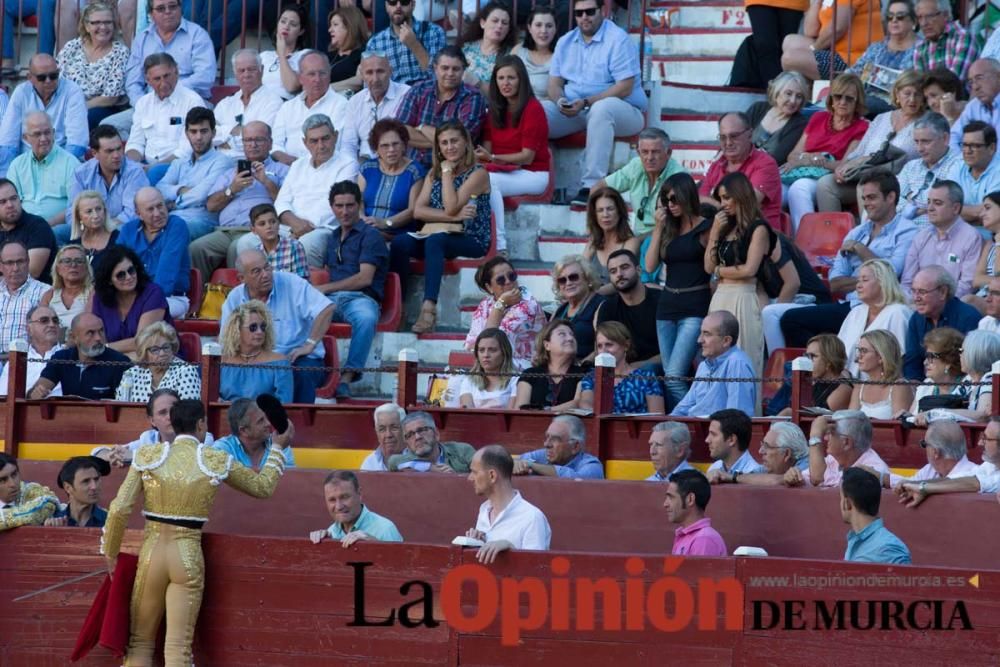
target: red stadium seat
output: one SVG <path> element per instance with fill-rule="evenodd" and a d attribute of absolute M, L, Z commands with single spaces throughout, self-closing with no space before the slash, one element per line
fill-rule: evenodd
<path fill-rule="evenodd" d="M 329 273 L 326 269 L 318 268 L 309 268 L 309 281 L 314 286 L 322 285 L 330 282 Z"/>
<path fill-rule="evenodd" d="M 201 348 L 201 337 L 196 333 L 188 331 L 178 332 L 180 347 L 180 356 L 187 362 L 200 364 L 202 359 Z"/>
<path fill-rule="evenodd" d="M 324 354 L 324 366 L 337 368 L 339 365 L 339 358 L 335 336 L 327 334 L 323 336 Z M 338 371 L 331 371 L 323 385 L 317 388 L 315 396 L 328 399 L 335 396 L 336 389 L 340 379 L 340 375 Z"/>
<path fill-rule="evenodd" d="M 231 287 L 235 287 L 241 284 L 240 278 L 236 269 L 228 268 L 220 268 L 213 271 L 210 282 L 214 284 L 223 284 Z"/>
<path fill-rule="evenodd" d="M 380 305 L 380 314 L 375 330 L 382 332 L 395 332 L 399 327 L 402 317 L 403 301 L 400 278 L 397 273 L 389 272 L 386 276 L 383 299 Z M 329 326 L 327 333 L 338 338 L 349 338 L 351 334 L 351 326 L 346 323 L 334 322 Z M 326 275 L 326 270 L 318 269 L 311 269 L 311 273 L 314 277 L 321 272 Z M 313 284 L 321 284 L 329 281 L 328 275 L 319 283 L 313 280 Z"/>
<path fill-rule="evenodd" d="M 210 94 L 210 101 L 213 106 L 217 105 L 221 100 L 234 94 L 239 91 L 239 86 L 222 85 L 212 86 Z"/>
<path fill-rule="evenodd" d="M 576 148 L 581 149 L 585 148 L 587 135 L 586 131 L 582 130 L 557 139 L 552 139 L 551 142 L 556 148 L 565 149 L 572 149 Z M 638 140 L 638 135 L 629 135 L 627 136 L 616 136 L 614 141 L 627 143 L 634 146 Z"/>
<path fill-rule="evenodd" d="M 453 369 L 459 368 L 466 369 L 471 369 L 475 361 L 474 353 L 464 350 L 452 350 L 449 355 L 448 366 Z"/>
<path fill-rule="evenodd" d="M 795 238 L 795 243 L 806 255 L 813 266 L 829 266 L 839 251 L 845 237 L 854 226 L 854 217 L 851 213 L 843 212 L 820 212 L 807 214 L 801 220 Z"/>

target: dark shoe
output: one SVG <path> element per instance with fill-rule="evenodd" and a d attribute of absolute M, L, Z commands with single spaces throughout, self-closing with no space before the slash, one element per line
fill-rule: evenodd
<path fill-rule="evenodd" d="M 340 382 L 337 387 L 335 394 L 335 398 L 340 399 L 347 399 L 351 398 L 351 392 L 350 388 L 348 384 L 344 382 Z"/>
<path fill-rule="evenodd" d="M 571 205 L 586 206 L 588 202 L 590 194 L 590 188 L 581 188 L 575 197 L 571 201 Z"/>

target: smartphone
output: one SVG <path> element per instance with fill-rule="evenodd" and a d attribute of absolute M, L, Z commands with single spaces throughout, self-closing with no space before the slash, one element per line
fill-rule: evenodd
<path fill-rule="evenodd" d="M 239 159 L 237 163 L 237 172 L 239 173 L 250 172 L 252 169 L 252 164 L 250 160 L 244 159 Z"/>
<path fill-rule="evenodd" d="M 569 101 L 564 99 L 565 100 L 560 100 L 559 103 L 560 107 L 565 108 L 567 109 L 572 107 L 573 103 Z"/>

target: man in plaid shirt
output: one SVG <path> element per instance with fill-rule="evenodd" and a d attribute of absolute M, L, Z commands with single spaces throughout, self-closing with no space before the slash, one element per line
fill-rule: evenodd
<path fill-rule="evenodd" d="M 928 71 L 941 67 L 948 69 L 956 74 L 963 82 L 967 78 L 969 66 L 976 60 L 980 45 L 976 35 L 971 31 L 967 31 L 957 22 L 952 22 L 952 13 L 950 0 L 921 0 L 916 4 L 915 12 L 923 40 L 914 49 L 914 68 L 919 71 Z"/>
<path fill-rule="evenodd" d="M 0 284 L 0 349 L 7 351 L 12 340 L 27 337 L 27 316 L 29 311 L 38 304 L 43 294 L 49 289 L 49 285 L 40 282 L 31 277 L 28 270 L 29 260 L 27 247 L 19 241 L 8 241 L 0 250 L 0 264 L 3 274 Z"/>
<path fill-rule="evenodd" d="M 380 53 L 389 59 L 392 72 L 392 80 L 412 85 L 430 79 L 429 65 L 439 50 L 445 46 L 445 34 L 442 28 L 432 23 L 413 19 L 414 4 L 412 0 L 386 0 L 385 7 L 391 23 L 387 28 L 372 36 L 367 45 L 367 51 Z"/>

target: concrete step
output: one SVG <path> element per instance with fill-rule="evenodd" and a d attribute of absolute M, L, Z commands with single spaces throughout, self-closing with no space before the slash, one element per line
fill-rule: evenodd
<path fill-rule="evenodd" d="M 549 205 L 539 205 L 532 207 L 537 210 L 539 220 L 538 231 L 539 235 L 556 236 L 581 236 L 586 234 L 586 218 L 585 209 L 573 207 Z"/>
<path fill-rule="evenodd" d="M 663 56 L 653 55 L 651 61 L 650 73 L 652 81 L 666 81 L 698 85 L 704 85 L 723 86 L 728 82 L 732 66 L 732 56 Z"/>
<path fill-rule="evenodd" d="M 741 88 L 699 85 L 669 82 L 661 82 L 660 93 L 663 104 L 661 109 L 663 113 L 700 114 L 718 114 L 732 110 L 746 110 L 752 103 L 766 99 L 764 92 Z"/>
<path fill-rule="evenodd" d="M 651 40 L 651 48 L 653 55 L 674 56 L 727 56 L 732 58 L 746 36 L 750 34 L 750 29 L 719 29 L 682 28 L 678 29 L 658 29 L 649 31 L 647 39 Z"/>
<path fill-rule="evenodd" d="M 582 254 L 587 242 L 587 237 L 578 235 L 540 235 L 538 241 L 540 260 L 547 262 L 556 262 L 565 256 Z"/>
<path fill-rule="evenodd" d="M 719 114 L 682 114 L 662 113 L 660 127 L 669 134 L 673 142 L 708 144 L 715 142 L 718 132 L 718 124 Z"/>
<path fill-rule="evenodd" d="M 646 26 L 650 28 L 737 28 L 750 29 L 750 21 L 742 3 L 737 1 L 730 2 L 711 0 L 707 2 L 664 3 L 646 10 Z"/>
<path fill-rule="evenodd" d="M 719 150 L 717 143 L 675 143 L 671 144 L 673 149 L 673 158 L 680 163 L 683 168 L 698 179 L 706 173 L 710 165 L 717 157 Z"/>

